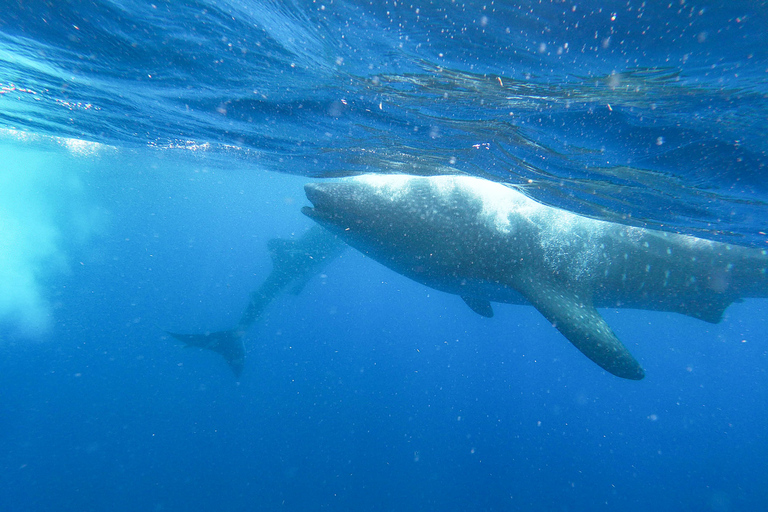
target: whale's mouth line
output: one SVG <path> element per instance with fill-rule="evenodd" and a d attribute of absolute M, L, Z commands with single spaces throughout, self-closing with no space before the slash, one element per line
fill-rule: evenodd
<path fill-rule="evenodd" d="M 306 198 L 312 203 L 312 206 L 306 206 L 302 207 L 301 212 L 310 218 L 317 221 L 327 221 L 334 217 L 333 209 L 331 206 L 332 200 L 332 196 L 323 184 L 319 183 L 308 183 L 304 186 Z"/>
<path fill-rule="evenodd" d="M 301 208 L 301 212 L 308 217 L 315 220 L 320 220 L 326 217 L 320 213 L 321 212 L 315 208 L 308 206 L 304 206 Z"/>

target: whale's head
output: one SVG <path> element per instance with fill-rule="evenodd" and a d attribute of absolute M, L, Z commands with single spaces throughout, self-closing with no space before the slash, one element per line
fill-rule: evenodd
<path fill-rule="evenodd" d="M 472 178 L 456 176 L 421 177 L 402 175 L 364 175 L 339 181 L 316 182 L 305 185 L 306 196 L 313 206 L 303 208 L 303 213 L 338 235 L 347 243 L 402 273 L 407 272 L 411 276 L 423 268 L 438 265 L 443 269 L 466 265 L 469 259 L 477 266 L 480 254 L 490 251 L 497 237 L 504 236 L 506 213 L 493 206 L 493 193 L 483 195 Z M 491 184 L 506 194 L 511 192 L 501 185 Z"/>
<path fill-rule="evenodd" d="M 407 219 L 424 207 L 414 200 L 410 180 L 388 176 L 374 177 L 356 178 L 333 182 L 314 182 L 305 185 L 305 194 L 313 206 L 302 208 L 303 213 L 339 236 L 352 245 L 362 250 L 392 246 L 397 238 L 409 234 L 415 235 L 422 228 Z"/>
<path fill-rule="evenodd" d="M 342 227 L 346 228 L 348 224 L 354 225 L 364 221 L 366 214 L 364 208 L 367 203 L 364 187 L 352 182 L 317 182 L 305 184 L 306 195 L 313 207 L 303 207 L 302 212 L 317 222 L 334 231 Z"/>
<path fill-rule="evenodd" d="M 368 174 L 334 182 L 318 182 L 305 185 L 306 196 L 314 206 L 304 208 L 303 212 L 318 222 L 335 231 L 360 232 L 369 227 L 377 231 L 395 229 L 403 236 L 421 234 L 428 237 L 438 231 L 444 230 L 452 235 L 485 229 L 490 232 L 508 233 L 515 228 L 511 223 L 512 213 L 526 215 L 541 206 L 519 193 L 500 184 L 472 177 L 453 175 L 422 177 L 406 175 L 390 175 Z"/>
<path fill-rule="evenodd" d="M 445 261 L 451 253 L 456 253 L 461 240 L 455 235 L 461 229 L 455 224 L 463 219 L 456 214 L 460 207 L 453 194 L 435 187 L 435 179 L 402 175 L 363 175 L 341 181 L 312 183 L 305 185 L 305 192 L 313 207 L 304 207 L 303 213 L 338 235 L 347 243 L 385 264 L 401 272 L 410 267 L 422 267 L 424 258 L 440 256 Z"/>

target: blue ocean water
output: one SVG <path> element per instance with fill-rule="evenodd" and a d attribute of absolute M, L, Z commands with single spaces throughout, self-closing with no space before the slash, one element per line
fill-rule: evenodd
<path fill-rule="evenodd" d="M 756 299 L 730 305 L 722 322 L 713 325 L 671 313 L 605 309 L 603 315 L 647 371 L 640 383 L 614 378 L 583 357 L 531 306 L 496 305 L 494 319 L 479 318 L 456 297 L 425 288 L 348 249 L 298 294 L 279 296 L 246 335 L 247 365 L 238 383 L 219 355 L 185 348 L 162 333 L 226 329 L 237 323 L 249 295 L 272 270 L 267 241 L 298 237 L 313 225 L 300 211 L 305 181 L 363 172 L 462 172 L 517 185 L 537 200 L 599 218 L 764 248 L 767 216 L 768 6 L 765 2 L 428 2 L 78 1 L 11 1 L 0 17 L 0 485 L 0 510 L 656 510 L 763 511 L 767 505 L 767 303 Z"/>

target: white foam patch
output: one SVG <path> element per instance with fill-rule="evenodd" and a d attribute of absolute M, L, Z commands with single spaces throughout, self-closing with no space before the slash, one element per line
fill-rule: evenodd
<path fill-rule="evenodd" d="M 37 337 L 47 332 L 53 323 L 48 278 L 68 270 L 68 252 L 74 244 L 83 242 L 95 228 L 92 210 L 86 203 L 84 191 L 76 171 L 71 170 L 72 158 L 68 155 L 30 150 L 0 143 L 0 151 L 4 156 L 4 167 L 0 177 L 0 330 L 26 337 Z"/>

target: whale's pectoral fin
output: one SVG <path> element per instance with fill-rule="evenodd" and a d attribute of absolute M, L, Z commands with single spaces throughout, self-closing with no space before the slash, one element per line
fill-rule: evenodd
<path fill-rule="evenodd" d="M 164 331 L 169 335 L 178 340 L 184 342 L 186 346 L 202 348 L 210 350 L 222 355 L 229 365 L 236 377 L 240 377 L 244 366 L 245 350 L 242 339 L 243 331 L 238 329 L 224 331 L 212 332 L 201 334 L 182 334 Z"/>
<path fill-rule="evenodd" d="M 484 317 L 489 318 L 493 317 L 494 313 L 491 305 L 488 300 L 480 299 L 473 297 L 461 296 L 464 302 L 476 313 Z"/>
<path fill-rule="evenodd" d="M 594 307 L 590 298 L 584 297 L 560 285 L 544 283 L 540 281 L 527 280 L 519 290 L 564 336 L 584 354 L 608 372 L 626 379 L 639 380 L 644 377 L 643 369 L 622 343 L 618 339 Z"/>

